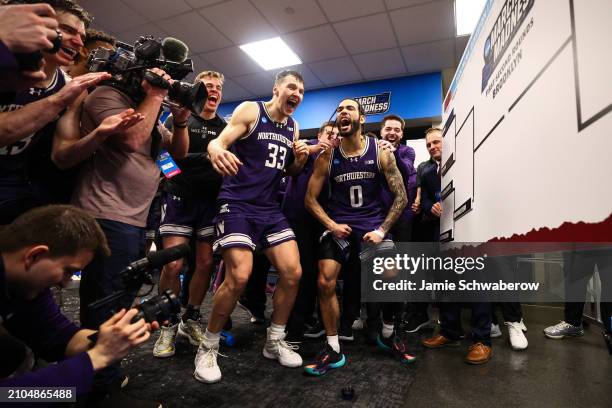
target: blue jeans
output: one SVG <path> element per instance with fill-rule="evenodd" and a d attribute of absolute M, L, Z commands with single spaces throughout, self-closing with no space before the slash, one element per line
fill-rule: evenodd
<path fill-rule="evenodd" d="M 92 261 L 83 271 L 80 286 L 80 316 L 82 327 L 97 330 L 101 324 L 122 308 L 129 308 L 134 300 L 136 292 L 131 293 L 104 307 L 93 310 L 87 306 L 91 303 L 117 291 L 126 289 L 124 283 L 120 278 L 119 274 L 128 264 L 144 256 L 145 234 L 144 228 L 132 226 L 121 222 L 97 219 L 107 239 L 112 254 L 108 258 L 97 254 Z M 119 362 L 98 372 L 95 378 L 94 389 L 106 388 L 120 377 Z"/>

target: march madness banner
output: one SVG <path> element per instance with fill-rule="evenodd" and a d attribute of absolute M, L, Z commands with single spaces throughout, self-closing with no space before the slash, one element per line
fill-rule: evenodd
<path fill-rule="evenodd" d="M 441 240 L 468 242 L 507 241 L 557 242 L 562 241 L 612 241 L 612 161 L 608 158 L 612 150 L 612 16 L 612 3 L 608 0 L 489 0 L 464 54 L 443 105 L 443 126 L 442 197 L 444 210 L 441 225 Z"/>

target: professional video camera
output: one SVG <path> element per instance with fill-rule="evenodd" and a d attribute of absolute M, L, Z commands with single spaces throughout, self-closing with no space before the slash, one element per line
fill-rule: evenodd
<path fill-rule="evenodd" d="M 189 245 L 183 244 L 162 250 L 152 252 L 146 257 L 131 263 L 120 273 L 120 278 L 124 285 L 125 289 L 121 290 L 88 305 L 88 308 L 94 310 L 110 304 L 115 304 L 123 297 L 138 291 L 143 284 L 153 285 L 154 283 L 151 271 L 175 260 L 183 258 L 189 254 L 190 250 Z M 163 322 L 167 320 L 174 314 L 180 313 L 180 303 L 177 297 L 169 290 L 144 302 L 137 306 L 139 313 L 131 320 L 134 322 L 142 318 L 147 322 L 152 322 L 154 321 Z"/>
<path fill-rule="evenodd" d="M 169 90 L 165 104 L 170 106 L 177 105 L 188 107 L 195 115 L 199 114 L 207 98 L 207 88 L 201 83 L 193 84 L 179 81 L 193 71 L 192 59 L 187 58 L 189 48 L 181 41 L 171 37 L 167 37 L 162 41 L 148 36 L 142 37 L 132 46 L 118 41 L 116 50 L 111 50 L 104 48 L 97 48 L 90 53 L 87 63 L 87 68 L 93 72 L 107 71 L 111 74 L 113 78 L 103 83 L 114 87 L 124 92 L 137 101 L 142 100 L 145 96 L 140 84 L 143 79 L 155 86 L 164 88 Z M 159 68 L 163 70 L 175 80 L 172 84 L 150 71 L 149 68 Z"/>

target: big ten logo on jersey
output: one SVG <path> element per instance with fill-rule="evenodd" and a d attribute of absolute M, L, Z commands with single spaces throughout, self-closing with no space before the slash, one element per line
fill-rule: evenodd
<path fill-rule="evenodd" d="M 0 148 L 0 155 L 5 156 L 10 156 L 17 155 L 23 152 L 31 143 L 35 134 L 33 134 L 13 144 L 6 146 Z"/>

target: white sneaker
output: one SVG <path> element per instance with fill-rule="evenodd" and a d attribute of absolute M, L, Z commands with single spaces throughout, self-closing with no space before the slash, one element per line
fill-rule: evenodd
<path fill-rule="evenodd" d="M 199 346 L 197 354 L 195 358 L 195 367 L 194 376 L 198 381 L 206 383 L 214 383 L 220 381 L 221 377 L 221 372 L 217 362 L 217 357 L 219 354 L 219 344 L 217 343 L 209 347 L 206 346 L 204 341 Z"/>
<path fill-rule="evenodd" d="M 497 324 L 492 323 L 491 326 L 490 338 L 498 338 L 502 336 L 502 333 L 499 325 Z"/>
<path fill-rule="evenodd" d="M 294 351 L 300 348 L 294 343 L 285 341 L 284 339 L 285 335 L 279 336 L 270 335 L 270 330 L 268 327 L 268 333 L 267 340 L 264 347 L 263 352 L 264 357 L 278 360 L 282 366 L 294 368 L 302 366 L 303 361 L 300 355 Z"/>
<path fill-rule="evenodd" d="M 527 328 L 525 324 L 524 323 L 523 319 L 521 319 L 519 323 L 521 327 L 521 329 L 523 332 L 527 332 Z"/>
<path fill-rule="evenodd" d="M 506 326 L 508 327 L 509 339 L 511 346 L 513 350 L 522 350 L 526 349 L 528 345 L 528 341 L 523 331 L 524 324 L 521 322 L 505 322 Z"/>
<path fill-rule="evenodd" d="M 175 345 L 176 341 L 177 329 L 178 325 L 176 324 L 172 326 L 161 326 L 160 330 L 160 334 L 154 346 L 153 353 L 154 356 L 160 358 L 165 358 L 173 356 L 175 353 Z"/>

